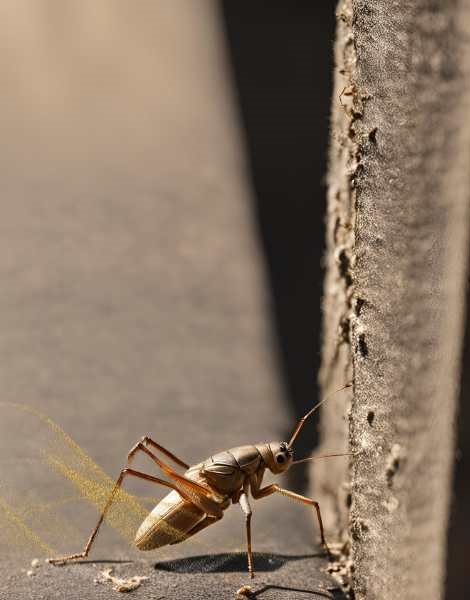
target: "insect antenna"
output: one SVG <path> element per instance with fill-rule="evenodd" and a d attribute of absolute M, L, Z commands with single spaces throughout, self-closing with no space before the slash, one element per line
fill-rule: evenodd
<path fill-rule="evenodd" d="M 351 456 L 354 456 L 358 453 L 352 452 L 348 452 L 350 453 L 335 453 L 316 456 L 309 457 L 293 461 L 292 465 L 303 463 L 309 461 L 313 461 L 319 459 L 327 458 L 332 457 Z"/>
<path fill-rule="evenodd" d="M 288 448 L 292 448 L 292 447 L 306 420 L 325 402 L 335 394 L 347 388 L 352 386 L 352 383 L 350 382 L 335 391 L 316 404 L 313 408 L 300 419 L 294 431 L 288 444 Z"/>

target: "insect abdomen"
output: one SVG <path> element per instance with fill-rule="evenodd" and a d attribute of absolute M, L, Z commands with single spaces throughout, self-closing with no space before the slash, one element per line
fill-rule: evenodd
<path fill-rule="evenodd" d="M 143 522 L 136 533 L 135 542 L 136 546 L 141 550 L 152 550 L 170 544 L 174 544 L 184 540 L 187 536 L 186 534 L 205 518 L 205 513 L 195 506 L 182 498 L 178 492 L 172 491 L 159 502 Z"/>

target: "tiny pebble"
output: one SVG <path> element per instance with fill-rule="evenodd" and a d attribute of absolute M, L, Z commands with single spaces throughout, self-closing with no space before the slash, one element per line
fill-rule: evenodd
<path fill-rule="evenodd" d="M 236 595 L 237 593 L 237 598 L 248 598 L 252 596 L 252 587 L 247 585 L 243 586 L 237 590 Z"/>
<path fill-rule="evenodd" d="M 35 571 L 32 570 L 28 570 L 26 573 L 26 575 L 30 577 L 35 575 Z"/>
<path fill-rule="evenodd" d="M 36 558 L 31 561 L 31 567 L 34 568 L 38 568 L 40 565 L 40 560 Z"/>

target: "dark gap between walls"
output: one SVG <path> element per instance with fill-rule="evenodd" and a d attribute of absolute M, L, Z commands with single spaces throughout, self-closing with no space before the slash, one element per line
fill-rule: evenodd
<path fill-rule="evenodd" d="M 320 361 L 321 300 L 323 273 L 321 265 L 324 250 L 325 180 L 332 78 L 332 47 L 335 23 L 335 9 L 333 4 L 314 3 L 309 0 L 237 2 L 222 0 L 221 8 L 235 84 L 255 199 L 253 207 L 264 257 L 271 300 L 273 331 L 278 347 L 279 363 L 292 418 L 285 426 L 285 439 L 290 435 L 295 423 L 318 399 L 317 378 Z M 317 441 L 318 415 L 308 425 L 295 446 L 297 456 L 310 455 Z M 305 477 L 308 466 L 299 466 L 288 472 L 296 480 L 289 483 L 301 489 L 306 487 Z"/>

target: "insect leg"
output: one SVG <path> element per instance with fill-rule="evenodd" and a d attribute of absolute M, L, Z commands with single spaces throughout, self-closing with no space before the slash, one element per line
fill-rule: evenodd
<path fill-rule="evenodd" d="M 187 464 L 172 453 L 149 437 L 145 435 L 130 451 L 128 455 L 128 461 L 131 461 L 137 451 L 141 450 L 140 444 L 147 445 L 151 446 L 165 455 L 178 465 L 186 469 L 189 469 L 189 465 Z"/>
<path fill-rule="evenodd" d="M 252 510 L 246 492 L 242 492 L 240 496 L 239 501 L 241 508 L 245 516 L 247 543 L 248 569 L 251 578 L 254 578 L 253 561 L 252 549 L 251 538 L 251 524 Z"/>
<path fill-rule="evenodd" d="M 174 484 L 150 475 L 128 468 L 124 468 L 121 472 L 114 486 L 96 525 L 89 538 L 88 539 L 82 552 L 62 557 L 48 559 L 48 562 L 55 564 L 62 564 L 69 561 L 84 558 L 88 556 L 91 547 L 96 537 L 100 527 L 109 509 L 113 502 L 118 491 L 121 487 L 125 476 L 129 475 L 171 488 L 173 490 L 179 491 Z"/>
<path fill-rule="evenodd" d="M 258 490 L 251 488 L 252 494 L 255 499 L 263 498 L 276 492 L 303 504 L 315 507 L 316 514 L 320 529 L 321 543 L 329 556 L 331 554 L 325 539 L 324 530 L 319 504 L 312 499 L 283 488 L 276 484 L 272 484 Z"/>
<path fill-rule="evenodd" d="M 179 474 L 150 451 L 143 443 L 139 442 L 135 448 L 147 454 L 173 482 L 177 490 L 184 496 L 189 497 L 189 500 L 209 516 L 220 518 L 223 516 L 223 512 L 218 503 L 214 498 L 213 492 L 208 488 L 184 476 Z"/>

